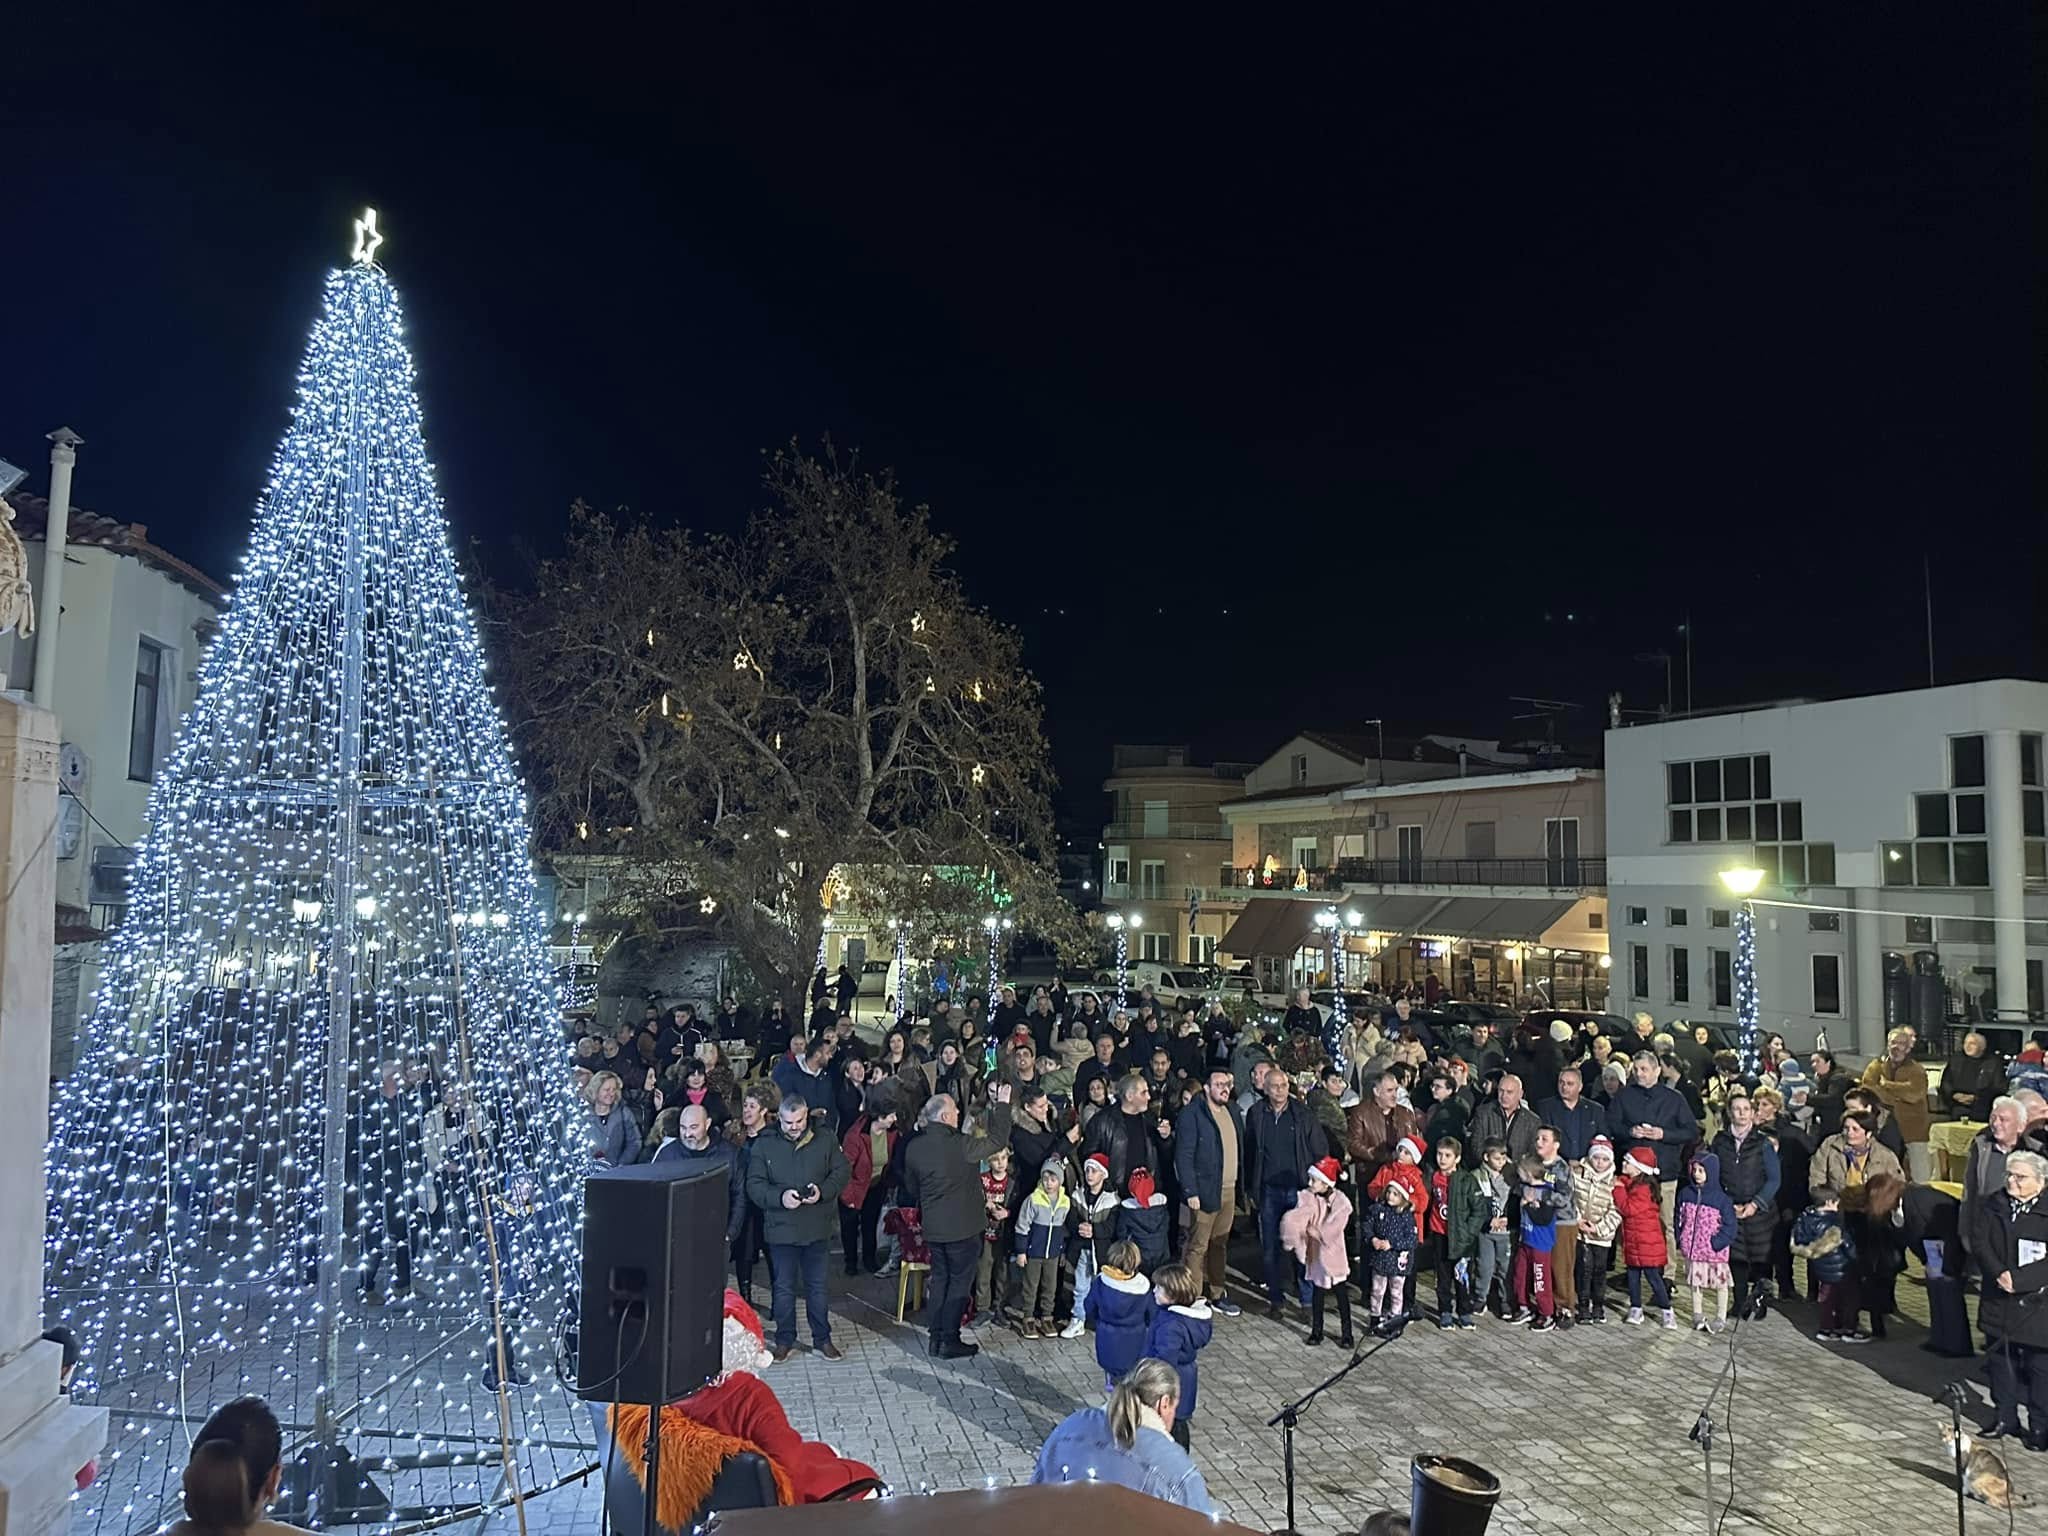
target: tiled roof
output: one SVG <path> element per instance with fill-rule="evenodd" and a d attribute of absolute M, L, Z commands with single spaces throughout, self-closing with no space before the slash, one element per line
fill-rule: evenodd
<path fill-rule="evenodd" d="M 127 555 L 163 573 L 193 592 L 217 604 L 225 600 L 228 590 L 210 575 L 149 541 L 147 524 L 129 524 L 74 506 L 66 519 L 66 547 L 96 547 Z M 14 529 L 24 541 L 43 538 L 47 530 L 48 504 L 46 498 L 18 491 L 6 499 L 15 512 Z"/>

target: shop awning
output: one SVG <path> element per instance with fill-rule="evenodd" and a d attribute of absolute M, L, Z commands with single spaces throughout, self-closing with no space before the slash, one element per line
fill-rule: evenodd
<path fill-rule="evenodd" d="M 1429 916 L 1418 930 L 1428 934 L 1461 939 L 1524 942 L 1537 941 L 1577 903 L 1575 899 L 1458 897 L 1444 904 L 1441 910 Z"/>
<path fill-rule="evenodd" d="M 1250 899 L 1223 938 L 1219 948 L 1234 956 L 1247 958 L 1256 955 L 1291 955 L 1304 944 L 1315 927 L 1314 914 L 1329 904 L 1325 901 L 1274 897 Z"/>
<path fill-rule="evenodd" d="M 1351 896 L 1342 903 L 1343 909 L 1361 912 L 1363 930 L 1398 937 L 1405 937 L 1418 931 L 1437 932 L 1432 914 L 1453 903 L 1453 899 L 1440 896 L 1393 895 L 1389 896 Z"/>

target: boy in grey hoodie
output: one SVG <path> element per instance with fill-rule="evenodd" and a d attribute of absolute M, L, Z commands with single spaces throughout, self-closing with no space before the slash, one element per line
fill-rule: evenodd
<path fill-rule="evenodd" d="M 1514 1228 L 1511 1214 L 1514 1186 L 1508 1175 L 1508 1149 L 1503 1139 L 1487 1139 L 1481 1150 L 1481 1166 L 1477 1171 L 1482 1192 L 1488 1201 L 1489 1217 L 1479 1236 L 1474 1293 L 1475 1311 L 1488 1311 L 1494 1282 L 1498 1277 L 1502 1294 L 1501 1317 L 1513 1313 L 1510 1280 Z"/>

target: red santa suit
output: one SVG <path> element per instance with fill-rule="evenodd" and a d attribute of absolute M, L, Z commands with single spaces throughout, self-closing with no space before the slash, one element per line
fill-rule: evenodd
<path fill-rule="evenodd" d="M 661 1479 L 656 1513 L 659 1524 L 671 1530 L 687 1530 L 727 1458 L 748 1451 L 758 1452 L 770 1462 L 780 1504 L 820 1502 L 880 1481 L 871 1466 L 840 1456 L 823 1442 L 807 1441 L 793 1429 L 775 1393 L 757 1374 L 771 1363 L 759 1317 L 737 1291 L 725 1291 L 724 1371 L 715 1382 L 662 1411 Z M 644 1489 L 647 1407 L 621 1404 L 611 1412 L 615 1445 Z"/>

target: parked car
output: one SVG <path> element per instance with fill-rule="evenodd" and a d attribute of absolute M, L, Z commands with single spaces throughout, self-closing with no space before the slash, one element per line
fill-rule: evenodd
<path fill-rule="evenodd" d="M 893 968 L 893 961 L 886 959 L 869 959 L 864 962 L 858 981 L 857 992 L 859 996 L 886 996 L 889 991 L 889 974 Z"/>

